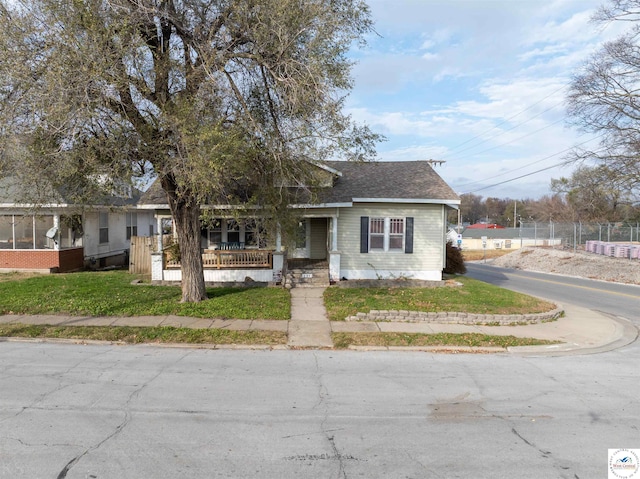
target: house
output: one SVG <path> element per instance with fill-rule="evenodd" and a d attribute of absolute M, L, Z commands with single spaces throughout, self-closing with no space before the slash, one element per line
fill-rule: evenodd
<path fill-rule="evenodd" d="M 33 270 L 52 272 L 65 272 L 86 268 L 96 268 L 127 263 L 131 237 L 138 235 L 152 235 L 156 233 L 153 213 L 146 211 L 138 212 L 137 207 L 138 196 L 126 188 L 104 200 L 103 204 L 89 207 L 68 202 L 62 196 L 44 201 L 42 205 L 27 204 L 20 201 L 19 186 L 14 178 L 0 179 L 0 271 Z"/>
<path fill-rule="evenodd" d="M 203 259 L 205 266 L 205 282 L 242 281 L 248 277 L 256 281 L 279 281 L 284 271 L 292 271 L 298 275 L 293 281 L 307 282 L 317 278 L 326 283 L 354 279 L 407 278 L 426 280 L 441 280 L 446 254 L 447 212 L 458 207 L 461 200 L 426 161 L 394 162 L 335 162 L 316 164 L 320 187 L 315 202 L 290 205 L 302 211 L 298 234 L 292 244 L 283 244 L 280 235 L 271 236 L 261 229 L 259 218 L 234 219 L 231 215 L 214 219 L 202 228 Z M 158 186 L 154 185 L 138 201 L 138 211 L 153 211 L 158 231 L 169 231 L 170 213 L 166 198 Z M 180 281 L 179 264 L 158 252 L 153 258 L 152 279 L 158 281 Z"/>
<path fill-rule="evenodd" d="M 495 223 L 478 223 L 467 226 L 466 229 L 503 229 L 506 227 L 497 224 Z"/>

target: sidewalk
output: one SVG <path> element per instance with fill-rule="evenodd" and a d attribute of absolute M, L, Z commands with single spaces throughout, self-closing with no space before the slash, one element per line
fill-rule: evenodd
<path fill-rule="evenodd" d="M 538 324 L 513 326 L 486 326 L 428 323 L 386 322 L 328 322 L 322 298 L 324 288 L 293 288 L 291 292 L 291 320 L 230 320 L 194 318 L 179 316 L 97 317 L 86 317 L 51 315 L 0 315 L 0 323 L 44 324 L 74 326 L 169 326 L 199 329 L 217 328 L 242 331 L 259 330 L 288 332 L 288 348 L 329 349 L 333 347 L 331 332 L 396 332 L 433 334 L 442 332 L 461 333 L 479 333 L 493 335 L 508 335 L 562 341 L 559 345 L 515 347 L 507 350 L 500 348 L 428 347 L 401 347 L 397 348 L 375 347 L 364 347 L 352 348 L 359 350 L 410 350 L 433 351 L 442 350 L 502 352 L 524 355 L 548 354 L 552 355 L 596 353 L 615 349 L 634 342 L 638 335 L 638 329 L 630 322 L 613 318 L 575 305 L 563 305 L 565 316 L 556 321 Z"/>

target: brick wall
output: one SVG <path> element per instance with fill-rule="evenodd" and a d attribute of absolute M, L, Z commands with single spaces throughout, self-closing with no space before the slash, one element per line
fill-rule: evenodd
<path fill-rule="evenodd" d="M 84 263 L 84 252 L 83 248 L 75 248 L 71 249 L 58 251 L 52 250 L 0 250 L 0 268 L 13 269 L 54 269 L 59 272 L 63 272 L 70 271 L 82 268 Z"/>

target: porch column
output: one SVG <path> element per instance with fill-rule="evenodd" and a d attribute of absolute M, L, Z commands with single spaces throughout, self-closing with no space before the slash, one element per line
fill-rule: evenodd
<path fill-rule="evenodd" d="M 331 246 L 331 251 L 337 251 L 338 247 L 338 219 L 337 215 L 331 217 L 331 233 L 332 237 Z"/>
<path fill-rule="evenodd" d="M 275 248 L 276 252 L 281 252 L 282 250 L 282 240 L 280 224 L 277 225 L 276 238 L 276 243 Z"/>
<path fill-rule="evenodd" d="M 160 216 L 156 215 L 156 227 L 158 232 L 157 243 L 157 252 L 161 252 L 163 248 L 163 242 L 162 240 L 163 236 L 162 223 L 162 219 Z"/>
<path fill-rule="evenodd" d="M 331 220 L 331 250 L 329 253 L 329 274 L 331 282 L 336 282 L 341 280 L 340 272 L 341 253 L 338 250 L 338 215 L 336 214 L 330 218 Z"/>
<path fill-rule="evenodd" d="M 274 251 L 272 258 L 273 262 L 272 277 L 272 281 L 275 283 L 281 283 L 283 278 L 282 279 L 284 264 L 284 252 L 280 251 Z"/>
<path fill-rule="evenodd" d="M 58 213 L 54 213 L 53 216 L 53 227 L 57 228 L 58 231 L 55 238 L 53 242 L 54 244 L 54 250 L 60 250 L 61 231 L 60 230 L 60 214 Z"/>
<path fill-rule="evenodd" d="M 157 252 L 151 253 L 151 267 L 152 281 L 162 281 L 164 278 L 164 255 L 161 251 Z"/>

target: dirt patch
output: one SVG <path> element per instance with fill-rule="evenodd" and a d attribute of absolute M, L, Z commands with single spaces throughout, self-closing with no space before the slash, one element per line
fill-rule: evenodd
<path fill-rule="evenodd" d="M 42 273 L 33 272 L 19 271 L 14 272 L 0 273 L 0 282 L 17 281 L 37 276 L 41 276 Z"/>
<path fill-rule="evenodd" d="M 559 250 L 540 248 L 524 248 L 490 261 L 491 265 L 507 268 L 562 274 L 572 276 L 631 284 L 640 284 L 640 260 L 616 258 L 581 251 L 569 252 L 565 250 Z"/>

